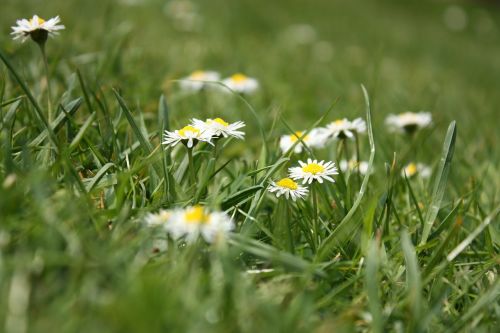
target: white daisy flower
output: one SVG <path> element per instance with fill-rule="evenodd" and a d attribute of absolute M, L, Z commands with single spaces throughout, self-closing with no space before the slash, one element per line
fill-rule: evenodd
<path fill-rule="evenodd" d="M 412 162 L 407 165 L 402 169 L 401 173 L 404 178 L 405 173 L 407 177 L 410 178 L 416 175 L 417 175 L 422 178 L 429 178 L 431 175 L 432 171 L 430 167 L 424 164 L 420 163 L 414 163 Z"/>
<path fill-rule="evenodd" d="M 331 175 L 335 175 L 338 174 L 337 169 L 334 162 L 328 162 L 313 160 L 309 158 L 306 163 L 299 161 L 300 167 L 293 167 L 289 168 L 290 178 L 295 179 L 302 179 L 304 184 L 310 184 L 314 181 L 321 183 L 323 183 L 323 180 L 327 180 L 331 182 L 335 182 Z"/>
<path fill-rule="evenodd" d="M 245 93 L 250 94 L 254 92 L 259 88 L 259 84 L 257 80 L 240 73 L 237 73 L 223 80 L 222 83 L 228 87 L 232 90 L 239 93 Z"/>
<path fill-rule="evenodd" d="M 206 142 L 212 144 L 210 141 L 212 138 L 212 133 L 207 131 L 203 131 L 191 125 L 188 125 L 179 130 L 172 131 L 165 131 L 163 144 L 173 147 L 181 142 L 187 146 L 187 148 L 192 148 L 200 141 Z"/>
<path fill-rule="evenodd" d="M 302 186 L 297 184 L 296 182 L 289 178 L 283 178 L 276 182 L 271 182 L 271 186 L 269 187 L 268 192 L 275 193 L 278 198 L 283 194 L 287 199 L 291 198 L 294 202 L 298 198 L 304 198 L 308 193 L 308 189 Z"/>
<path fill-rule="evenodd" d="M 171 215 L 171 212 L 167 210 L 161 210 L 157 213 L 148 213 L 144 219 L 145 224 L 150 227 L 154 227 L 158 226 L 165 225 L 169 219 Z"/>
<path fill-rule="evenodd" d="M 391 114 L 386 118 L 385 122 L 388 127 L 391 131 L 404 132 L 411 134 L 417 130 L 423 128 L 430 126 L 432 122 L 432 116 L 430 112 L 422 112 L 416 113 L 410 112 L 406 112 L 397 115 Z"/>
<path fill-rule="evenodd" d="M 311 148 L 321 148 L 325 145 L 328 135 L 326 129 L 322 128 L 313 128 L 306 136 L 304 131 L 297 131 L 293 134 L 289 135 L 282 135 L 280 139 L 279 146 L 283 153 L 287 152 L 300 138 L 302 141 L 295 145 L 293 152 L 296 153 L 301 153 L 303 149 L 304 143 Z"/>
<path fill-rule="evenodd" d="M 64 25 L 59 24 L 60 20 L 59 15 L 46 21 L 35 14 L 31 19 L 22 19 L 16 21 L 17 26 L 11 26 L 12 30 L 11 34 L 14 40 L 20 39 L 23 43 L 30 36 L 35 42 L 39 43 L 43 43 L 47 40 L 48 36 L 52 36 L 57 35 L 59 30 L 65 29 Z"/>
<path fill-rule="evenodd" d="M 360 174 L 364 175 L 368 172 L 369 163 L 365 161 L 361 161 L 357 162 L 356 160 L 352 159 L 350 161 L 342 160 L 339 163 L 339 167 L 343 172 L 359 170 Z"/>
<path fill-rule="evenodd" d="M 238 121 L 234 123 L 229 123 L 225 121 L 221 118 L 216 118 L 214 119 L 207 119 L 206 121 L 202 121 L 197 119 L 192 119 L 192 125 L 196 128 L 203 132 L 208 132 L 212 133 L 212 136 L 216 138 L 225 137 L 234 137 L 243 140 L 245 133 L 237 130 L 245 126 L 245 123 L 241 121 Z"/>
<path fill-rule="evenodd" d="M 185 90 L 190 91 L 198 91 L 208 86 L 208 82 L 219 81 L 220 77 L 220 74 L 214 71 L 207 71 L 199 70 L 193 72 L 188 76 L 181 79 L 180 83 L 180 87 Z"/>
<path fill-rule="evenodd" d="M 211 243 L 220 237 L 225 237 L 230 231 L 234 229 L 234 224 L 231 218 L 223 212 L 211 212 L 203 206 L 197 205 L 181 210 L 177 210 L 170 218 L 171 222 L 166 229 L 175 237 L 178 236 L 185 236 L 187 242 L 191 242 L 196 240 L 201 235 L 207 242 Z"/>
<path fill-rule="evenodd" d="M 327 125 L 327 129 L 332 137 L 342 139 L 348 138 L 352 139 L 355 133 L 362 133 L 366 132 L 366 122 L 361 118 L 357 118 L 352 121 L 347 120 L 349 119 L 343 118 L 345 119 L 340 119 L 333 122 Z"/>

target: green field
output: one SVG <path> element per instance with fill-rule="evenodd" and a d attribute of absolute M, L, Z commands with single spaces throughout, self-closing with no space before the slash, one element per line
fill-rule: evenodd
<path fill-rule="evenodd" d="M 2 0 L 0 14 L 0 333 L 38 332 L 495 332 L 500 325 L 499 247 L 500 243 L 500 160 L 498 120 L 500 101 L 500 7 L 492 1 L 302 0 L 102 0 Z M 234 231 L 213 241 L 176 239 L 163 228 L 146 226 L 148 214 L 194 206 L 226 212 L 234 221 Z M 310 157 L 335 162 L 354 157 L 370 162 L 365 176 L 353 169 L 334 176 L 336 183 L 312 184 L 308 196 L 295 202 L 268 192 L 270 182 L 285 177 L 289 168 Z M 245 140 L 219 139 L 217 148 L 202 142 L 194 147 L 192 164 L 182 144 L 172 148 L 162 144 L 163 132 L 181 129 L 192 119 L 219 118 L 231 123 L 244 120 Z M 343 118 L 365 118 L 368 132 L 354 140 L 329 141 L 324 148 L 281 152 L 280 136 L 329 124 Z M 37 14 L 46 19 L 59 15 L 66 29 L 46 43 L 48 75 L 38 45 L 31 40 L 21 43 L 9 34 L 16 21 Z M 184 91 L 181 80 L 196 70 L 215 70 L 224 78 L 240 72 L 258 80 L 260 87 L 254 94 L 239 94 L 214 81 L 198 92 Z M 390 132 L 384 122 L 388 114 L 431 111 L 433 123 L 411 135 Z M 410 163 L 426 164 L 432 172 L 428 178 L 422 173 L 403 178 L 402 171 Z"/>

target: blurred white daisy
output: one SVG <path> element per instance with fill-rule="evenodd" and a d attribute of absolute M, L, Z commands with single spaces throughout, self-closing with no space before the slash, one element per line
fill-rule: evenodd
<path fill-rule="evenodd" d="M 314 180 L 322 184 L 325 179 L 331 182 L 335 182 L 333 178 L 329 176 L 338 174 L 337 169 L 334 162 L 328 162 L 313 160 L 309 158 L 306 163 L 299 161 L 300 167 L 293 167 L 289 168 L 290 178 L 297 180 L 298 179 L 302 179 L 304 184 L 311 184 Z"/>
<path fill-rule="evenodd" d="M 345 119 L 340 119 L 330 123 L 326 127 L 332 137 L 342 139 L 349 138 L 353 138 L 355 133 L 362 133 L 366 132 L 366 122 L 361 118 L 357 118 L 352 121 L 347 120 L 349 119 L 343 118 Z"/>
<path fill-rule="evenodd" d="M 195 119 L 192 120 L 192 125 L 196 128 L 203 132 L 207 132 L 211 133 L 214 138 L 226 137 L 234 137 L 239 139 L 243 139 L 245 134 L 243 131 L 239 131 L 237 130 L 245 126 L 245 122 L 239 121 L 232 123 L 227 123 L 224 119 L 220 118 L 216 118 L 214 119 L 206 119 L 206 121 Z"/>
<path fill-rule="evenodd" d="M 431 175 L 432 171 L 430 167 L 424 164 L 420 163 L 413 163 L 413 162 L 408 164 L 403 168 L 401 172 L 403 177 L 404 177 L 405 173 L 408 178 L 412 177 L 416 175 L 417 175 L 422 178 L 429 178 Z"/>
<path fill-rule="evenodd" d="M 223 80 L 222 83 L 228 87 L 232 90 L 239 93 L 244 93 L 251 94 L 259 88 L 259 84 L 257 80 L 240 73 L 237 73 Z"/>
<path fill-rule="evenodd" d="M 173 147 L 181 142 L 189 148 L 193 147 L 200 141 L 206 142 L 212 144 L 210 141 L 212 138 L 212 133 L 206 131 L 202 131 L 194 126 L 188 125 L 179 130 L 172 131 L 165 131 L 164 136 L 163 144 Z"/>
<path fill-rule="evenodd" d="M 169 219 L 171 215 L 171 212 L 167 210 L 160 210 L 159 212 L 155 213 L 151 213 L 147 214 L 144 220 L 144 221 L 147 226 L 154 227 L 164 225 Z"/>
<path fill-rule="evenodd" d="M 306 136 L 304 131 L 297 131 L 293 134 L 289 135 L 282 135 L 280 139 L 279 146 L 283 153 L 287 152 L 300 138 L 303 141 L 296 144 L 293 151 L 295 153 L 301 153 L 303 149 L 304 143 L 311 148 L 321 148 L 325 145 L 328 134 L 325 128 L 313 128 Z"/>
<path fill-rule="evenodd" d="M 195 241 L 201 235 L 207 242 L 211 243 L 215 241 L 216 239 L 225 237 L 234 227 L 234 224 L 231 218 L 224 212 L 210 211 L 207 208 L 200 205 L 196 205 L 182 210 L 176 210 L 170 219 L 172 224 L 169 224 L 167 229 L 174 237 L 179 235 L 184 236 L 188 242 Z"/>
<path fill-rule="evenodd" d="M 339 168 L 344 172 L 351 171 L 355 171 L 359 170 L 360 174 L 364 175 L 367 173 L 368 169 L 369 163 L 365 161 L 361 161 L 357 162 L 356 160 L 352 159 L 350 161 L 342 160 L 339 163 Z"/>
<path fill-rule="evenodd" d="M 214 71 L 207 71 L 199 70 L 193 72 L 188 76 L 181 79 L 180 83 L 180 87 L 185 90 L 192 91 L 198 91 L 206 87 L 208 84 L 207 82 L 219 81 L 220 77 L 220 74 Z"/>
<path fill-rule="evenodd" d="M 401 132 L 405 132 L 410 134 L 414 132 L 419 129 L 430 126 L 432 122 L 432 116 L 430 112 L 422 112 L 416 113 L 410 112 L 406 112 L 397 115 L 391 114 L 386 118 L 385 122 L 388 127 L 391 131 Z"/>
<path fill-rule="evenodd" d="M 289 178 L 283 178 L 276 182 L 271 181 L 271 185 L 268 190 L 270 193 L 275 193 L 278 198 L 283 194 L 287 199 L 291 198 L 294 202 L 298 198 L 302 198 L 306 196 L 308 192 L 308 189 L 298 184 L 293 180 Z"/>
<path fill-rule="evenodd" d="M 35 14 L 32 18 L 28 19 L 21 19 L 16 21 L 17 26 L 11 26 L 12 30 L 11 34 L 14 40 L 20 39 L 23 43 L 30 36 L 35 42 L 39 43 L 43 43 L 47 40 L 48 36 L 52 36 L 57 35 L 59 30 L 65 29 L 64 25 L 59 24 L 60 20 L 59 15 L 46 21 Z"/>

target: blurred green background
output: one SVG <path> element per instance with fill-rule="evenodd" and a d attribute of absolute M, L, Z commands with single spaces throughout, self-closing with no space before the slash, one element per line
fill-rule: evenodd
<path fill-rule="evenodd" d="M 49 57 L 70 74 L 78 67 L 91 79 L 99 83 L 122 88 L 127 96 L 137 99 L 146 110 L 154 108 L 159 94 L 165 89 L 168 97 L 174 85 L 167 80 L 183 77 L 195 69 L 213 69 L 227 75 L 240 71 L 259 79 L 263 87 L 260 94 L 251 101 L 261 111 L 278 108 L 297 124 L 306 119 L 313 122 L 335 98 L 339 100 L 333 116 L 361 115 L 362 105 L 359 83 L 365 84 L 371 93 L 374 107 L 374 123 L 381 123 L 387 113 L 425 110 L 432 111 L 439 129 L 444 129 L 451 119 L 458 119 L 460 150 L 467 149 L 464 158 L 498 160 L 498 149 L 494 146 L 498 139 L 496 119 L 499 105 L 500 41 L 500 9 L 490 2 L 472 1 L 346 1 L 308 0 L 166 1 L 162 0 L 66 1 L 4 0 L 0 14 L 2 24 L 1 45 L 22 64 L 37 50 L 33 45 L 22 46 L 10 40 L 9 29 L 16 19 L 37 13 L 45 17 L 60 15 L 67 28 L 49 47 Z"/>

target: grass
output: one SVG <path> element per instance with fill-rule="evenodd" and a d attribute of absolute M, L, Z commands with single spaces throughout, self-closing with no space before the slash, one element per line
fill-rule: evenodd
<path fill-rule="evenodd" d="M 285 332 L 389 332 L 493 332 L 499 325 L 499 163 L 497 115 L 500 61 L 500 14 L 497 7 L 480 2 L 396 1 L 359 1 L 253 0 L 194 2 L 198 20 L 190 31 L 168 13 L 164 1 L 76 1 L 6 1 L 2 2 L 0 33 L 0 332 L 167 332 Z M 269 181 L 285 175 L 287 168 L 311 154 L 321 159 L 337 159 L 337 145 L 300 154 L 282 154 L 278 146 L 279 136 L 297 130 L 306 130 L 343 117 L 366 117 L 370 135 L 360 137 L 360 159 L 369 161 L 373 172 L 364 177 L 349 173 L 336 176 L 336 183 L 319 187 L 317 211 L 311 198 L 293 204 L 278 199 L 266 191 Z M 165 234 L 142 225 L 145 214 L 164 208 L 185 206 L 197 202 L 227 211 L 236 221 L 236 231 L 223 243 L 207 244 L 201 240 L 188 245 L 168 239 L 168 250 L 161 250 Z M 194 151 L 195 182 L 190 181 L 188 157 L 183 146 L 169 151 L 160 145 L 163 130 L 180 128 L 189 118 L 219 117 L 245 121 L 246 140 L 227 140 L 214 156 L 212 147 L 200 145 Z M 47 85 L 42 60 L 34 42 L 15 43 L 8 34 L 16 19 L 37 13 L 46 18 L 59 14 L 67 28 L 56 38 L 48 41 L 47 49 L 54 119 L 48 122 Z M 262 86 L 257 94 L 243 97 L 211 91 L 187 95 L 175 81 L 196 69 L 215 69 L 227 76 L 239 70 L 259 79 Z M 426 110 L 433 112 L 434 125 L 411 138 L 387 132 L 383 122 L 387 113 Z M 463 31 L 448 30 L 442 17 L 452 3 L 464 9 L 468 23 Z M 401 177 L 401 168 L 412 160 L 432 166 L 432 178 Z M 319 237 L 310 236 L 313 223 L 318 223 Z M 349 142 L 347 153 L 353 154 L 355 147 Z"/>

